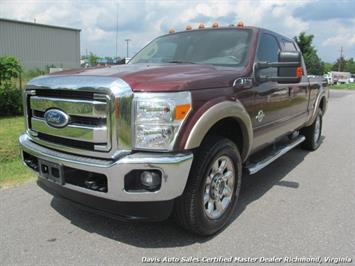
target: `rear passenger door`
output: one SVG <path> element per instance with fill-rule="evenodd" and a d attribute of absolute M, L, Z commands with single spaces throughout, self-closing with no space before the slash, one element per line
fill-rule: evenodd
<path fill-rule="evenodd" d="M 302 68 L 303 72 L 302 78 L 300 83 L 290 84 L 286 84 L 289 89 L 289 106 L 287 111 L 288 113 L 287 115 L 292 119 L 299 120 L 300 124 L 304 122 L 303 119 L 306 119 L 308 106 L 309 87 L 309 83 L 305 67 L 303 62 Z M 298 51 L 293 41 L 284 39 L 281 39 L 282 45 L 282 49 L 285 51 Z"/>

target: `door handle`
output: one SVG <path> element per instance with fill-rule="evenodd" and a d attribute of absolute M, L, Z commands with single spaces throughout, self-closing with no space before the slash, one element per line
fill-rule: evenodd
<path fill-rule="evenodd" d="M 233 88 L 251 88 L 253 86 L 253 82 L 252 78 L 238 78 L 234 80 L 233 84 Z"/>

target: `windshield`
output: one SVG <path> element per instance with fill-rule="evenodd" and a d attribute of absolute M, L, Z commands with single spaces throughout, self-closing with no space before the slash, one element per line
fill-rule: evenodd
<path fill-rule="evenodd" d="M 175 34 L 167 35 L 155 39 L 134 56 L 129 63 L 185 63 L 208 64 L 228 66 L 239 66 L 243 65 L 246 57 L 252 31 L 243 29 L 234 30 L 228 29 L 219 29 L 217 30 L 208 30 L 188 31 Z"/>

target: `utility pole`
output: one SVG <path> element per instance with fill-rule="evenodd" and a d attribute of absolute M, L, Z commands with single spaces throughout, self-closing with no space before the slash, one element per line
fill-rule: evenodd
<path fill-rule="evenodd" d="M 343 46 L 341 46 L 340 51 L 340 56 L 338 64 L 338 72 L 342 71 L 341 70 L 341 66 L 343 59 Z"/>
<path fill-rule="evenodd" d="M 133 40 L 126 38 L 128 39 L 125 39 L 127 47 L 127 56 L 125 57 L 129 58 L 129 42 Z"/>
<path fill-rule="evenodd" d="M 118 21 L 119 9 L 119 5 L 117 2 L 116 11 L 116 44 L 115 57 L 117 60 L 118 54 Z"/>

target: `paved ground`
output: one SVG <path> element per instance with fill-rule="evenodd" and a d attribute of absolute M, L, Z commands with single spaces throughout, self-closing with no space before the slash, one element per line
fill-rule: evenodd
<path fill-rule="evenodd" d="M 324 120 L 323 143 L 319 150 L 313 153 L 308 153 L 299 149 L 293 150 L 257 175 L 244 178 L 240 204 L 236 218 L 231 225 L 215 237 L 206 239 L 190 235 L 175 226 L 171 221 L 155 224 L 141 224 L 123 223 L 90 214 L 74 207 L 64 200 L 54 199 L 32 182 L 19 187 L 0 191 L 0 265 L 23 264 L 29 265 L 106 264 L 138 265 L 142 260 L 142 256 L 151 257 L 226 257 L 230 256 L 237 257 L 314 257 L 318 256 L 341 257 L 352 257 L 353 262 L 349 264 L 355 265 L 355 177 L 354 163 L 355 153 L 355 92 L 333 92 L 329 108 Z"/>

